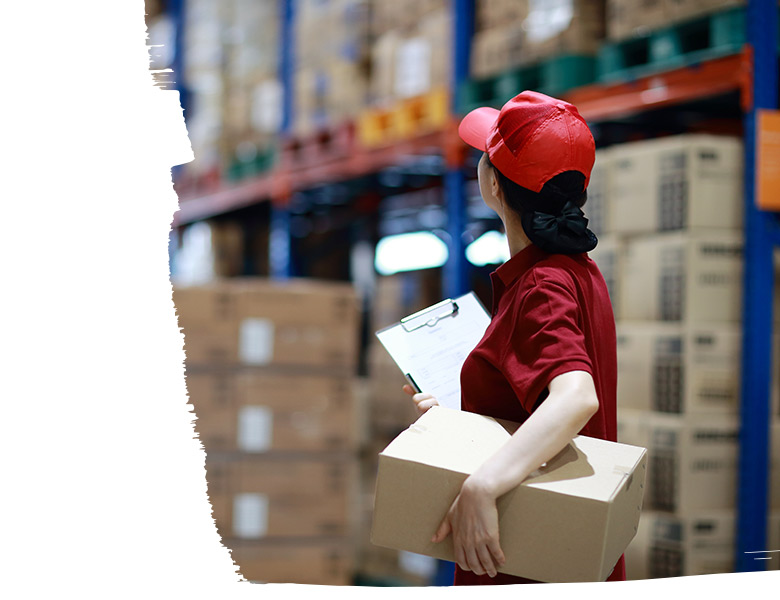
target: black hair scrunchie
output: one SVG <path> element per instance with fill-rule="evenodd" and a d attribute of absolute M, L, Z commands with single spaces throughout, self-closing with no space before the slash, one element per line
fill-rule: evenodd
<path fill-rule="evenodd" d="M 574 254 L 588 252 L 594 249 L 598 242 L 596 236 L 587 228 L 588 220 L 581 209 L 569 200 L 563 206 L 558 214 L 553 214 L 537 211 L 530 211 L 522 214 L 521 221 L 524 230 L 529 239 L 547 253 Z"/>

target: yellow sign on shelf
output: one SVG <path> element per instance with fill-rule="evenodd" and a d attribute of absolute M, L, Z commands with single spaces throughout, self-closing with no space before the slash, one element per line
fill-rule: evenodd
<path fill-rule="evenodd" d="M 757 110 L 756 135 L 756 203 L 759 209 L 770 211 L 780 211 L 780 110 Z"/>

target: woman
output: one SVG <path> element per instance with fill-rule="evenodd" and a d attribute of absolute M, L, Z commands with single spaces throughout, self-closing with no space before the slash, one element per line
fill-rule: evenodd
<path fill-rule="evenodd" d="M 466 360 L 461 371 L 462 410 L 523 423 L 505 446 L 468 477 L 431 541 L 438 543 L 452 534 L 456 561 L 455 585 L 535 583 L 530 580 L 496 572 L 504 562 L 495 501 L 564 448 L 578 433 L 616 442 L 616 347 L 614 318 L 604 278 L 587 254 L 598 243 L 581 210 L 595 157 L 595 144 L 590 131 L 574 105 L 528 90 L 506 103 L 501 110 L 478 108 L 463 118 L 458 131 L 463 141 L 484 152 L 477 169 L 482 200 L 503 220 L 512 257 L 491 275 L 493 287 L 492 319 L 484 337 Z M 436 399 L 406 386 L 403 390 L 412 397 L 420 414 L 436 404 Z M 608 580 L 625 580 L 624 558 L 620 558 Z"/>

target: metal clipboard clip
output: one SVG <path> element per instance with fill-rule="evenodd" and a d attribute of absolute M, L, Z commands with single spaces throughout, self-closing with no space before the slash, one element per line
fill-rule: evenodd
<path fill-rule="evenodd" d="M 406 332 L 411 332 L 427 326 L 434 327 L 441 320 L 445 318 L 455 316 L 459 310 L 458 303 L 451 299 L 446 299 L 439 303 L 404 318 L 400 320 L 400 324 Z M 437 313 L 441 309 L 447 307 L 449 304 L 449 308 Z"/>

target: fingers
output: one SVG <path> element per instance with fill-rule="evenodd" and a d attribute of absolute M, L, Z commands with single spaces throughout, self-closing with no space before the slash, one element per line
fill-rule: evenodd
<path fill-rule="evenodd" d="M 456 544 L 454 547 L 454 553 L 455 561 L 462 570 L 469 571 L 471 570 L 469 566 L 462 546 Z"/>
<path fill-rule="evenodd" d="M 438 404 L 434 398 L 429 400 L 424 400 L 416 404 L 416 406 L 418 413 L 423 414 L 428 411 L 432 407 Z"/>
<path fill-rule="evenodd" d="M 480 561 L 474 548 L 465 548 L 465 555 L 466 559 L 469 569 L 477 575 L 484 575 L 485 571 Z"/>
<path fill-rule="evenodd" d="M 425 412 L 430 408 L 438 404 L 438 403 L 433 395 L 426 393 L 418 393 L 411 385 L 407 384 L 402 387 L 403 392 L 412 397 L 418 410 L 421 414 Z"/>
<path fill-rule="evenodd" d="M 455 544 L 454 548 L 456 561 L 462 569 L 474 572 L 477 576 L 486 574 L 492 578 L 496 576 L 500 567 L 504 564 L 503 554 L 499 547 L 496 552 L 503 558 L 498 559 L 488 545 L 482 545 L 475 547 L 465 547 L 460 544 Z"/>
<path fill-rule="evenodd" d="M 486 545 L 481 545 L 477 547 L 477 557 L 484 572 L 486 573 L 491 577 L 496 577 L 498 566 L 495 562 L 493 556 Z"/>
<path fill-rule="evenodd" d="M 416 406 L 417 410 L 420 414 L 423 414 L 433 406 L 439 405 L 437 401 L 431 394 L 419 393 L 420 394 L 415 394 L 412 398 Z"/>
<path fill-rule="evenodd" d="M 502 567 L 505 564 L 506 560 L 505 556 L 502 550 L 498 539 L 490 539 L 487 544 L 487 548 L 492 556 L 497 567 L 498 568 Z"/>

